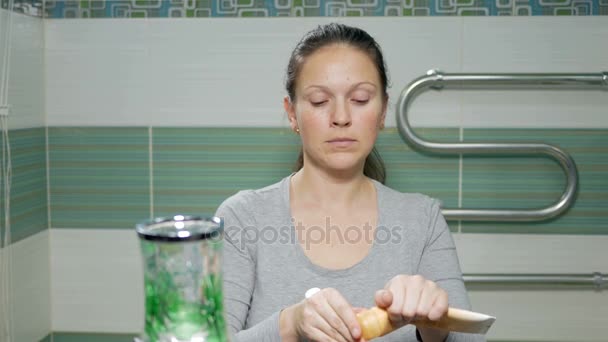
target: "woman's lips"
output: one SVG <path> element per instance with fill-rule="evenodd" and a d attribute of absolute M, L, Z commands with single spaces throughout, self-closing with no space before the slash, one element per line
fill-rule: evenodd
<path fill-rule="evenodd" d="M 337 139 L 332 139 L 328 141 L 329 144 L 335 147 L 348 147 L 356 143 L 356 141 L 355 139 L 347 138 L 335 138 Z"/>

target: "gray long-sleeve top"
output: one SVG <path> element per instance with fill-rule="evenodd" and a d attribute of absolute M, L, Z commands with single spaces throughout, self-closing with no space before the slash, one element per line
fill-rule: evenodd
<path fill-rule="evenodd" d="M 305 292 L 312 287 L 337 289 L 352 306 L 366 308 L 374 306 L 374 292 L 383 288 L 388 281 L 398 274 L 421 275 L 435 282 L 448 293 L 450 307 L 471 309 L 463 281 L 455 246 L 446 222 L 440 212 L 440 202 L 424 195 L 397 192 L 375 181 L 378 205 L 378 220 L 371 249 L 365 258 L 349 268 L 338 270 L 330 270 L 310 262 L 299 242 L 296 227 L 291 217 L 289 194 L 289 176 L 279 182 L 261 189 L 241 191 L 223 202 L 215 215 L 223 218 L 225 231 L 223 269 L 225 310 L 229 333 L 233 342 L 245 342 L 280 341 L 279 330 L 279 314 L 281 310 L 302 300 Z M 416 341 L 415 326 L 408 325 L 375 340 L 379 342 Z M 486 341 L 482 335 L 451 333 L 446 341 Z M 331 234 L 329 227 L 320 227 L 317 233 Z"/>

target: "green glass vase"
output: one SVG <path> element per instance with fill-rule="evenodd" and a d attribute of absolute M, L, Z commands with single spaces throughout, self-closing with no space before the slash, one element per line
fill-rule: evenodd
<path fill-rule="evenodd" d="M 176 215 L 168 218 L 159 218 L 137 224 L 136 229 L 139 238 L 144 267 L 145 319 L 145 326 L 143 334 L 134 340 L 144 342 L 226 342 L 227 338 L 223 305 L 221 264 L 223 231 L 222 219 L 214 217 L 204 217 Z"/>

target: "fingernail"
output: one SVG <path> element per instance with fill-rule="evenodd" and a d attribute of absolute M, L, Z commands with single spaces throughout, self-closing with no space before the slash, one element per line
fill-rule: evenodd
<path fill-rule="evenodd" d="M 355 327 L 353 330 L 353 335 L 355 336 L 359 336 L 360 332 L 358 327 Z"/>

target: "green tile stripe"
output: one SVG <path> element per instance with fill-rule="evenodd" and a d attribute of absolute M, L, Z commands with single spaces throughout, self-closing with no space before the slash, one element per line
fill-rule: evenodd
<path fill-rule="evenodd" d="M 107 333 L 88 333 L 66 332 L 52 332 L 52 340 L 50 336 L 41 341 L 66 342 L 133 342 L 134 338 L 138 334 L 129 334 Z"/>
<path fill-rule="evenodd" d="M 42 231 L 48 228 L 46 157 L 45 128 L 30 128 L 26 129 L 11 130 L 8 132 L 10 141 L 12 170 L 10 211 L 11 225 L 11 242 L 16 242 Z M 0 205 L 4 211 L 4 195 L 3 192 L 0 196 Z M 4 223 L 0 229 L 0 233 L 4 234 Z M 2 184 L 1 190 L 4 191 L 4 184 Z"/>
<path fill-rule="evenodd" d="M 211 214 L 224 199 L 242 189 L 259 188 L 272 183 L 289 174 L 299 149 L 299 138 L 285 128 L 163 128 L 153 128 L 153 202 L 155 216 L 185 213 Z M 147 128 L 49 128 L 50 146 L 52 222 L 53 227 L 83 227 L 133 228 L 134 218 L 149 216 L 148 142 Z M 465 141 L 545 141 L 562 146 L 574 156 L 580 171 L 580 192 L 575 207 L 565 216 L 544 223 L 463 223 L 464 232 L 478 232 L 576 234 L 607 234 L 606 223 L 608 196 L 608 137 L 607 130 L 530 130 L 466 129 Z M 555 200 L 561 192 L 564 182 L 561 170 L 552 160 L 545 158 L 483 158 L 465 157 L 463 173 L 463 207 L 529 208 L 545 206 Z M 389 170 L 387 185 L 400 191 L 424 193 L 442 200 L 445 207 L 458 207 L 458 158 L 426 154 L 413 150 L 402 141 L 395 128 L 388 128 L 379 135 L 377 146 Z M 458 129 L 422 129 L 417 133 L 429 140 L 458 141 Z"/>
<path fill-rule="evenodd" d="M 227 197 L 242 189 L 260 188 L 272 183 L 289 174 L 299 151 L 299 139 L 288 130 L 280 128 L 155 128 L 153 133 L 154 147 L 154 193 L 155 215 L 169 215 L 177 212 L 204 213 L 213 213 L 219 204 Z M 377 146 L 388 169 L 388 185 L 402 191 L 423 192 L 442 199 L 449 205 L 457 205 L 458 175 L 458 160 L 454 158 L 438 158 L 417 153 L 404 144 L 395 129 L 387 129 L 379 137 Z M 434 139 L 456 139 L 458 131 L 454 129 L 427 129 L 422 133 Z M 428 172 L 428 166 L 432 165 L 433 173 Z"/>
<path fill-rule="evenodd" d="M 387 185 L 392 188 L 404 192 L 416 192 L 423 193 L 441 200 L 446 207 L 456 207 L 458 203 L 458 189 L 459 161 L 458 156 L 450 157 L 426 154 L 414 150 L 403 141 L 396 128 L 388 128 L 381 132 L 378 138 L 376 146 L 385 163 L 387 171 Z M 416 129 L 417 134 L 426 139 L 436 141 L 457 141 L 459 136 L 459 130 L 454 128 L 449 129 L 437 128 Z"/>
<path fill-rule="evenodd" d="M 160 216 L 178 213 L 213 214 L 223 200 L 242 189 L 255 189 L 271 184 L 290 174 L 294 162 L 299 150 L 299 138 L 287 128 L 153 128 L 154 216 Z"/>
<path fill-rule="evenodd" d="M 49 141 L 50 191 L 51 209 L 51 226 L 55 228 L 132 228 L 136 222 L 150 216 L 149 165 L 149 137 L 147 128 L 109 127 L 82 128 L 77 127 L 49 127 Z"/>
<path fill-rule="evenodd" d="M 549 221 L 536 223 L 463 223 L 463 232 L 570 234 L 608 234 L 608 165 L 608 132 L 604 130 L 568 130 L 528 129 L 524 130 L 506 129 L 464 129 L 464 141 L 484 141 L 516 142 L 527 141 L 544 142 L 559 146 L 574 157 L 579 173 L 579 190 L 577 199 L 573 207 L 565 215 Z M 559 198 L 565 185 L 565 176 L 558 164 L 550 158 L 465 158 L 463 165 L 463 206 L 485 208 L 493 207 L 504 208 L 539 208 L 551 204 Z"/>

